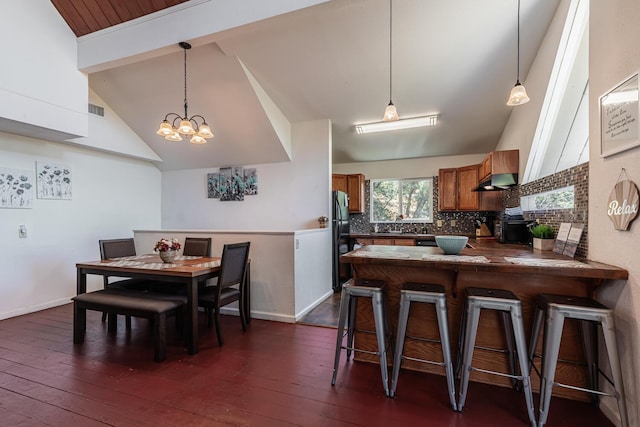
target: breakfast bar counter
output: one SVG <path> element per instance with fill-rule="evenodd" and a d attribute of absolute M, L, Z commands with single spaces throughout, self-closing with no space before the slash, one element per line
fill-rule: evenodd
<path fill-rule="evenodd" d="M 598 287 L 608 280 L 626 280 L 629 272 L 620 268 L 588 260 L 579 260 L 546 251 L 538 251 L 526 246 L 503 244 L 485 240 L 472 241 L 459 255 L 444 255 L 439 247 L 428 247 L 369 245 L 340 256 L 340 262 L 351 265 L 356 278 L 384 280 L 386 284 L 392 327 L 394 334 L 398 315 L 399 293 L 403 283 L 410 282 L 443 284 L 446 288 L 453 357 L 457 357 L 457 341 L 465 287 L 480 287 L 510 290 L 521 299 L 527 340 L 530 339 L 534 302 L 537 295 L 544 293 L 594 297 Z M 425 304 L 412 304 L 406 336 L 439 338 L 435 311 L 432 306 Z M 476 345 L 482 347 L 505 348 L 504 335 L 500 317 L 496 313 L 488 312 L 481 315 Z M 578 325 L 569 321 L 565 326 L 560 354 L 560 360 L 583 361 L 582 348 Z M 478 349 L 474 353 L 473 367 L 508 372 L 508 361 L 503 353 Z M 426 359 L 441 360 L 441 351 L 438 344 L 406 338 L 405 354 Z M 556 377 L 557 381 L 586 386 L 584 366 L 559 361 Z M 369 304 L 358 304 L 357 329 L 373 330 L 373 314 Z M 470 380 L 506 386 L 510 386 L 509 379 L 474 371 Z M 356 347 L 374 351 L 376 347 L 375 336 L 356 332 Z M 441 367 L 408 361 L 403 362 L 403 367 L 444 375 Z M 580 400 L 589 400 L 586 393 L 556 386 L 554 394 Z M 356 353 L 357 360 L 375 362 L 377 357 L 362 353 Z M 539 386 L 538 377 L 532 371 L 532 381 L 535 391 Z M 539 340 L 538 354 L 543 340 Z"/>

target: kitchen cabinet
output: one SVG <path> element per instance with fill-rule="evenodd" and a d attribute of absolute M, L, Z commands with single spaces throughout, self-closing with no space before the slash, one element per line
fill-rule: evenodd
<path fill-rule="evenodd" d="M 348 174 L 347 177 L 347 186 L 349 197 L 349 213 L 364 213 L 365 207 L 364 186 L 365 178 L 363 174 Z"/>
<path fill-rule="evenodd" d="M 332 174 L 332 191 L 342 191 L 348 194 L 349 198 L 349 213 L 363 213 L 365 209 L 365 205 L 364 188 L 365 178 L 363 174 Z"/>
<path fill-rule="evenodd" d="M 439 170 L 438 191 L 438 209 L 441 211 L 457 210 L 457 169 L 453 168 Z"/>
<path fill-rule="evenodd" d="M 476 192 L 472 191 L 478 184 L 479 174 L 483 167 L 482 164 L 477 164 L 458 168 L 440 169 L 439 174 L 438 189 L 438 207 L 440 211 L 498 211 L 503 210 L 502 191 L 486 192 Z"/>
<path fill-rule="evenodd" d="M 332 174 L 332 191 L 344 191 L 342 192 L 348 193 L 347 181 L 347 176 L 342 174 Z"/>
<path fill-rule="evenodd" d="M 480 165 L 479 180 L 481 182 L 487 179 L 490 175 L 510 173 L 517 174 L 519 173 L 519 150 L 504 150 L 500 151 L 491 151 L 485 158 Z"/>

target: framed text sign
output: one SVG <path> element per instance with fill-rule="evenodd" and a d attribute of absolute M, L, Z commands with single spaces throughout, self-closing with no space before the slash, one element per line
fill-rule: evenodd
<path fill-rule="evenodd" d="M 639 133 L 638 130 L 639 118 L 638 77 L 638 73 L 635 73 L 602 96 L 599 101 L 600 109 L 601 131 L 601 156 L 604 157 L 627 150 L 640 145 Z"/>

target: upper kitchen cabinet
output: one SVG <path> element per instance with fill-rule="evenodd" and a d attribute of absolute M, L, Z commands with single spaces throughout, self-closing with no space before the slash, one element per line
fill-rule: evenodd
<path fill-rule="evenodd" d="M 347 176 L 342 174 L 332 174 L 332 191 L 341 191 L 347 193 L 348 193 L 347 182 Z"/>
<path fill-rule="evenodd" d="M 439 170 L 438 189 L 438 209 L 441 211 L 457 210 L 457 191 L 458 187 L 457 180 L 457 169 L 453 168 Z"/>
<path fill-rule="evenodd" d="M 365 178 L 363 174 L 332 174 L 332 190 L 337 191 L 335 190 L 346 192 L 349 197 L 349 213 L 363 213 L 365 208 L 364 188 Z"/>
<path fill-rule="evenodd" d="M 518 174 L 519 170 L 519 150 L 506 150 L 502 151 L 493 151 L 488 154 L 482 162 L 480 166 L 479 179 L 479 183 L 488 180 L 490 176 L 502 174 Z"/>
<path fill-rule="evenodd" d="M 477 192 L 473 191 L 478 184 L 479 179 L 479 175 L 483 168 L 482 164 L 478 165 L 472 165 L 459 168 L 439 169 L 438 194 L 438 207 L 440 211 L 498 211 L 503 209 L 502 194 L 500 191 L 488 192 Z"/>

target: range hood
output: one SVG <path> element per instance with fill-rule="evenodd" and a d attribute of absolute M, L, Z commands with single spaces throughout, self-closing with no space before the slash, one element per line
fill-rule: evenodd
<path fill-rule="evenodd" d="M 518 173 L 504 173 L 502 174 L 495 174 L 491 175 L 477 186 L 473 191 L 501 191 L 509 188 L 518 184 Z"/>

